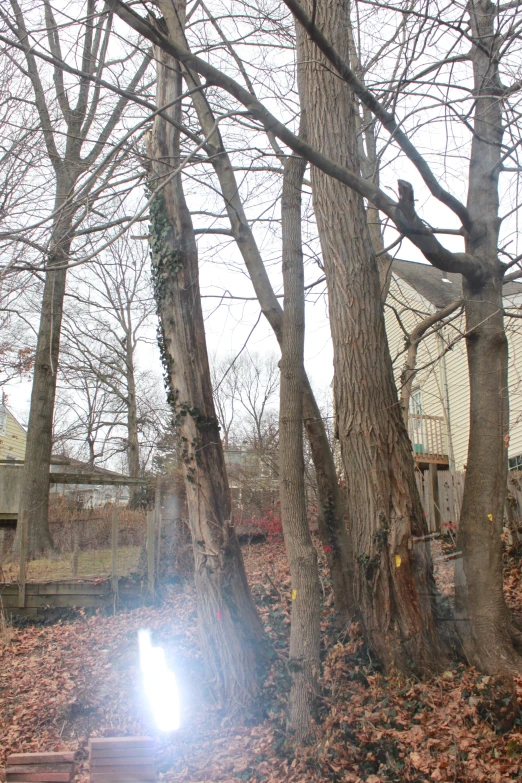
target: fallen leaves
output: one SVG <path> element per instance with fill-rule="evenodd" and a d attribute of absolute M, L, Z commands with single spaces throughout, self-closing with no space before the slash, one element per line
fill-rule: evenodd
<path fill-rule="evenodd" d="M 86 749 L 88 736 L 128 736 L 155 732 L 140 690 L 136 639 L 138 628 L 150 628 L 156 642 L 165 648 L 169 664 L 179 674 L 183 705 L 183 723 L 180 731 L 168 738 L 157 736 L 156 764 L 164 783 L 242 783 L 309 783 L 329 780 L 333 783 L 455 783 L 505 783 L 519 779 L 522 772 L 522 724 L 507 700 L 499 719 L 512 722 L 513 728 L 505 733 L 492 712 L 496 703 L 506 701 L 499 684 L 462 665 L 450 667 L 438 677 L 425 682 L 384 677 L 371 665 L 358 626 L 352 626 L 346 635 L 336 637 L 331 625 L 331 595 L 325 575 L 322 625 L 324 660 L 322 683 L 323 693 L 315 745 L 290 755 L 284 730 L 284 713 L 287 688 L 285 668 L 291 609 L 291 587 L 282 542 L 245 546 L 245 562 L 255 599 L 275 652 L 274 663 L 265 680 L 266 721 L 252 725 L 232 723 L 224 716 L 206 688 L 198 646 L 194 592 L 191 586 L 167 590 L 162 607 L 139 609 L 110 616 L 78 614 L 76 620 L 45 627 L 6 628 L 0 650 L 0 768 L 9 752 L 74 750 L 78 761 L 77 783 L 87 781 Z M 509 603 L 520 610 L 522 603 L 520 572 L 512 565 L 507 573 L 506 588 Z M 522 680 L 517 683 L 519 699 L 522 694 Z"/>

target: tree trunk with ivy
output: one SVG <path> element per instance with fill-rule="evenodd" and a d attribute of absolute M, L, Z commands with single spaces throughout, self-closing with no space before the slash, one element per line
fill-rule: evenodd
<path fill-rule="evenodd" d="M 349 542 L 346 527 L 346 511 L 343 497 L 339 489 L 337 471 L 320 410 L 305 371 L 303 377 L 303 414 L 317 481 L 319 533 L 324 549 L 331 575 L 336 623 L 340 626 L 346 625 L 355 614 L 352 585 L 353 581 L 353 569 Z M 217 127 L 205 145 L 205 150 L 217 176 L 230 222 L 232 233 L 241 254 L 264 316 L 272 328 L 281 347 L 283 338 L 283 310 L 273 289 L 253 232 L 245 212 L 240 190 L 230 158 Z M 185 0 L 178 0 L 175 4 L 167 0 L 159 0 L 159 6 L 171 38 L 182 46 L 187 46 L 183 25 Z M 215 117 L 203 90 L 194 93 L 191 97 L 203 133 L 208 135 L 215 126 Z M 194 90 L 201 86 L 200 76 L 182 64 L 181 68 L 188 89 Z"/>
<path fill-rule="evenodd" d="M 209 677 L 221 700 L 231 708 L 247 708 L 258 692 L 260 671 L 263 662 L 264 634 L 247 582 L 241 553 L 231 517 L 231 504 L 223 452 L 213 400 L 200 295 L 197 248 L 190 214 L 185 201 L 180 175 L 166 182 L 180 161 L 179 134 L 171 123 L 158 116 L 155 121 L 149 148 L 151 166 L 149 183 L 152 191 L 157 191 L 150 208 L 151 222 L 150 238 L 155 295 L 160 323 L 160 343 L 169 399 L 178 435 L 184 474 L 190 527 L 194 553 L 200 641 Z M 157 51 L 157 106 L 170 105 L 181 93 L 180 66 L 166 54 Z M 179 124 L 181 117 L 179 103 L 166 110 Z"/>

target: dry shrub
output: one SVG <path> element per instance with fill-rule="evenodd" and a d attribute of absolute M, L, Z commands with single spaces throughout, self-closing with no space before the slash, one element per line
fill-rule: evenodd
<path fill-rule="evenodd" d="M 1 604 L 1 595 L 0 597 L 0 649 L 4 648 L 9 646 L 11 642 L 14 635 L 14 631 L 12 627 L 8 622 L 5 617 L 2 610 L 3 608 Z"/>
<path fill-rule="evenodd" d="M 113 504 L 108 503 L 100 507 L 78 509 L 75 503 L 63 497 L 51 498 L 49 513 L 49 523 L 51 535 L 56 549 L 61 553 L 74 551 L 75 531 L 78 531 L 80 551 L 107 548 L 111 547 L 111 539 Z M 123 547 L 142 546 L 146 538 L 146 511 L 142 509 L 132 510 L 126 507 L 118 506 L 118 546 Z"/>

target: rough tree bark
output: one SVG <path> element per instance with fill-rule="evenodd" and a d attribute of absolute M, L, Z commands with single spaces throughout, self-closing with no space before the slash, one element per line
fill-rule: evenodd
<path fill-rule="evenodd" d="M 200 641 L 209 676 L 221 698 L 230 708 L 240 709 L 249 705 L 257 692 L 264 648 L 262 627 L 249 590 L 239 545 L 231 519 L 230 497 L 223 452 L 213 400 L 200 296 L 197 248 L 191 218 L 184 197 L 180 175 L 164 184 L 180 161 L 179 134 L 171 124 L 159 116 L 155 120 L 150 147 L 151 170 L 150 185 L 157 193 L 151 204 L 151 244 L 155 293 L 160 321 L 162 351 L 169 396 L 180 438 L 190 526 L 194 552 Z M 158 50 L 157 105 L 171 104 L 181 94 L 181 75 L 178 63 Z M 180 103 L 166 111 L 179 121 Z"/>
<path fill-rule="evenodd" d="M 435 588 L 429 548 L 414 540 L 426 533 L 424 516 L 415 481 L 413 458 L 397 397 L 385 330 L 378 269 L 370 240 L 362 198 L 315 167 L 312 171 L 313 197 L 327 279 L 334 353 L 336 410 L 343 463 L 346 473 L 350 530 L 354 560 L 356 600 L 368 642 L 385 667 L 409 671 L 429 671 L 440 665 L 441 646 L 435 623 L 434 604 Z M 301 29 L 297 33 L 310 144 L 341 165 L 358 170 L 354 97 L 347 86 L 334 75 Z M 347 60 L 350 25 L 349 6 L 346 0 L 323 0 L 316 8 L 317 24 Z"/>
<path fill-rule="evenodd" d="M 503 320 L 502 284 L 503 270 L 498 257 L 498 244 L 500 223 L 498 182 L 501 166 L 503 127 L 501 98 L 502 89 L 498 67 L 498 52 L 502 44 L 501 35 L 495 35 L 497 7 L 488 0 L 476 0 L 468 4 L 473 42 L 471 53 L 474 77 L 474 129 L 469 170 L 468 210 L 473 222 L 466 239 L 466 249 L 478 262 L 476 275 L 464 277 L 463 284 L 466 321 L 466 338 L 470 385 L 470 433 L 466 477 L 458 534 L 457 546 L 463 556 L 456 564 L 456 611 L 465 651 L 469 661 L 483 671 L 494 673 L 500 670 L 521 672 L 522 660 L 513 647 L 514 631 L 503 593 L 501 536 L 503 524 L 507 476 L 507 447 L 509 440 L 508 381 L 508 349 Z"/>
<path fill-rule="evenodd" d="M 285 163 L 282 198 L 282 262 L 284 293 L 284 324 L 282 340 L 279 431 L 281 519 L 291 575 L 292 597 L 289 666 L 292 680 L 289 703 L 288 728 L 294 735 L 298 743 L 311 738 L 320 660 L 320 590 L 316 553 L 308 524 L 305 492 L 303 446 L 303 365 L 305 313 L 304 290 L 304 273 L 301 231 L 301 192 L 306 163 L 303 159 L 292 157 Z"/>
<path fill-rule="evenodd" d="M 308 379 L 304 372 L 303 381 L 303 411 L 307 436 L 309 440 L 318 486 L 319 512 L 319 531 L 331 574 L 336 618 L 339 625 L 345 625 L 355 613 L 353 594 L 353 567 L 349 541 L 346 528 L 346 511 L 339 488 L 337 471 L 320 411 Z M 241 253 L 263 313 L 271 326 L 280 345 L 283 338 L 283 311 L 273 290 L 259 250 L 245 213 L 233 167 L 218 130 L 206 144 L 205 149 L 218 177 L 233 235 Z M 160 7 L 166 21 L 170 38 L 183 46 L 187 45 L 180 19 L 173 6 L 168 0 L 160 0 Z M 214 126 L 215 118 L 203 92 L 197 92 L 191 96 L 203 133 L 208 134 Z M 202 85 L 198 74 L 181 65 L 187 86 L 191 90 Z"/>
<path fill-rule="evenodd" d="M 353 121 L 342 105 L 345 98 L 340 80 L 334 78 L 334 88 L 326 90 L 326 75 L 330 66 L 324 62 L 309 84 L 321 85 L 311 95 L 317 117 L 317 146 L 299 139 L 237 82 L 177 45 L 155 37 L 153 30 L 120 1 L 116 0 L 116 12 L 134 28 L 169 51 L 238 99 L 264 126 L 317 167 L 317 171 L 335 178 L 360 196 L 368 199 L 395 223 L 398 230 L 418 247 L 428 261 L 440 270 L 464 275 L 464 296 L 470 300 L 466 311 L 471 392 L 470 477 L 463 507 L 462 545 L 463 559 L 457 581 L 457 609 L 462 615 L 462 628 L 469 657 L 485 670 L 521 670 L 512 642 L 520 639 L 512 626 L 503 598 L 500 532 L 505 484 L 507 428 L 506 375 L 506 342 L 503 327 L 500 281 L 508 268 L 498 260 L 498 176 L 501 169 L 502 99 L 505 89 L 499 80 L 499 59 L 504 39 L 495 30 L 496 15 L 513 5 L 495 6 L 487 0 L 469 3 L 472 54 L 475 82 L 474 123 L 468 207 L 444 187 L 391 112 L 357 82 L 347 63 L 348 8 L 325 2 L 318 29 L 296 0 L 284 0 L 346 84 L 372 112 L 417 169 L 431 195 L 460 218 L 467 252 L 452 252 L 439 242 L 434 231 L 416 216 L 411 185 L 399 180 L 399 202 L 358 174 L 353 145 Z M 369 471 L 367 487 L 356 484 L 358 498 L 370 497 L 371 515 L 366 535 L 355 543 L 364 545 L 355 554 L 356 562 L 364 564 L 369 583 L 378 588 L 365 602 L 370 607 L 383 597 L 383 634 L 392 626 L 392 651 L 404 639 L 413 652 L 412 665 L 431 657 L 438 644 L 431 607 L 433 581 L 429 555 L 417 547 L 420 554 L 409 612 L 404 610 L 408 579 L 413 575 L 410 561 L 402 572 L 403 558 L 395 559 L 396 575 L 392 559 L 381 556 L 411 541 L 411 534 L 424 527 L 419 518 L 419 505 L 403 443 L 405 434 L 395 414 L 396 394 L 389 395 L 387 369 L 379 390 L 371 378 L 369 397 L 383 393 L 375 421 L 369 416 L 363 422 L 356 406 L 346 417 L 342 407 L 341 438 L 360 447 L 364 466 L 375 464 L 378 469 Z M 374 313 L 364 312 L 362 322 L 354 318 L 369 302 L 359 295 L 361 280 L 353 276 L 341 281 L 332 299 L 334 320 L 339 312 L 352 327 L 347 334 L 353 348 L 384 344 L 384 330 L 366 332 L 363 327 L 377 323 Z M 354 259 L 368 229 L 357 216 L 346 236 L 354 238 L 347 249 Z M 345 191 L 341 188 L 331 202 L 333 249 L 340 232 L 335 210 Z M 310 73 L 323 58 L 306 44 L 300 48 Z M 374 303 L 374 275 L 371 261 L 362 269 L 371 285 L 365 291 Z M 389 357 L 376 352 L 372 358 L 378 363 L 389 364 Z M 419 607 L 425 610 L 424 629 L 418 630 Z M 355 366 L 359 368 L 370 356 L 358 354 Z M 382 419 L 384 409 L 391 412 L 387 429 Z M 332 157 L 322 153 L 328 150 L 328 136 L 334 149 Z M 338 269 L 328 266 L 332 284 Z M 484 355 L 493 361 L 492 369 L 485 366 Z M 341 329 L 334 323 L 334 344 Z M 389 601 L 398 590 L 399 604 Z M 348 344 L 339 353 L 348 359 Z M 342 153 L 352 166 L 341 165 Z M 359 569 L 357 585 L 365 585 Z M 382 631 L 375 636 L 382 649 Z M 351 364 L 347 361 L 340 367 L 348 372 Z M 512 32 L 509 43 L 518 40 Z M 344 277 L 342 262 L 338 271 Z M 362 331 L 352 328 L 358 322 Z M 382 542 L 375 553 L 375 542 Z"/>

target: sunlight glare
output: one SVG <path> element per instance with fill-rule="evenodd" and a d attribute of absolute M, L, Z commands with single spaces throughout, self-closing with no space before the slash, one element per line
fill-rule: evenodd
<path fill-rule="evenodd" d="M 138 635 L 140 666 L 143 678 L 144 690 L 150 705 L 157 726 L 160 731 L 169 732 L 177 730 L 180 724 L 179 707 L 179 698 L 177 684 L 174 673 L 170 671 L 167 665 L 163 648 L 152 646 L 150 631 L 146 630 L 139 630 Z"/>

